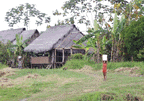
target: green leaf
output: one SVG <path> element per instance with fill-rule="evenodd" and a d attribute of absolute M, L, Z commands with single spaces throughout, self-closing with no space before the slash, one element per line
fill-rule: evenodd
<path fill-rule="evenodd" d="M 94 30 L 97 31 L 99 27 L 99 25 L 98 25 L 96 20 L 94 20 Z"/>
<path fill-rule="evenodd" d="M 118 25 L 118 22 L 117 13 L 115 13 L 114 22 L 112 23 L 114 23 L 112 31 L 112 34 L 115 35 Z"/>
<path fill-rule="evenodd" d="M 82 48 L 83 47 L 79 46 L 74 45 L 74 46 L 71 47 L 82 49 Z"/>

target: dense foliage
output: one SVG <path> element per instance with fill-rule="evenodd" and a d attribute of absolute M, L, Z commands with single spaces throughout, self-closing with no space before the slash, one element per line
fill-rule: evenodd
<path fill-rule="evenodd" d="M 70 58 L 73 59 L 83 59 L 85 57 L 80 53 L 76 53 L 78 54 L 72 54 Z"/>
<path fill-rule="evenodd" d="M 8 50 L 7 52 L 8 46 L 9 48 L 11 44 L 10 43 L 9 41 L 7 45 L 6 43 L 6 45 L 1 42 L 0 43 L 0 62 L 4 64 L 7 64 L 7 61 L 12 57 L 10 56 L 9 55 Z"/>
<path fill-rule="evenodd" d="M 144 32 L 144 26 L 143 28 L 144 24 L 144 16 L 142 17 L 137 21 L 132 21 L 129 26 L 125 27 L 125 28 L 122 32 L 122 34 L 124 38 L 124 42 L 126 50 L 126 54 L 127 52 L 130 56 L 134 56 L 134 59 L 137 59 L 137 55 L 139 52 L 139 50 L 143 48 L 144 44 L 144 34 L 143 30 Z"/>

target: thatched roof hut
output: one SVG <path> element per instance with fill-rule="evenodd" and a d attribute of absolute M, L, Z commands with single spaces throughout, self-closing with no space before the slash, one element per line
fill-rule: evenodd
<path fill-rule="evenodd" d="M 85 35 L 79 31 L 76 27 L 75 25 L 61 25 L 59 26 L 54 26 L 47 29 L 46 32 L 45 32 L 42 34 L 29 45 L 23 50 L 27 52 L 32 52 L 36 53 L 48 51 L 52 49 L 59 48 L 71 48 L 72 44 L 73 46 L 74 44 L 73 40 L 78 40 Z"/>
<path fill-rule="evenodd" d="M 17 29 L 12 29 L 8 30 L 0 31 L 0 41 L 2 41 L 5 45 L 8 41 L 8 40 L 12 42 L 16 39 L 15 35 L 16 37 L 16 34 L 20 34 L 27 29 L 23 28 L 19 28 Z"/>
<path fill-rule="evenodd" d="M 25 40 L 29 40 L 27 43 L 29 44 L 35 39 L 39 36 L 39 31 L 36 29 L 32 30 L 28 30 L 24 31 L 20 34 L 20 38 L 22 36 L 23 37 L 22 42 L 27 41 Z M 12 42 L 14 43 L 13 44 L 15 45 L 16 44 L 16 40 Z"/>
<path fill-rule="evenodd" d="M 85 49 L 76 49 L 71 47 L 76 44 L 72 41 L 74 40 L 78 40 L 84 36 L 84 34 L 77 29 L 75 25 L 71 24 L 73 25 L 64 25 L 54 26 L 49 28 L 37 38 L 24 49 L 25 52 L 39 53 L 45 53 L 49 52 L 50 56 L 47 56 L 43 54 L 43 56 L 33 57 L 31 57 L 31 65 L 46 64 L 46 65 L 49 64 L 53 65 L 55 67 L 58 63 L 60 64 L 64 64 L 70 55 L 71 54 L 80 53 L 85 54 Z M 85 43 L 82 44 L 86 45 Z"/>

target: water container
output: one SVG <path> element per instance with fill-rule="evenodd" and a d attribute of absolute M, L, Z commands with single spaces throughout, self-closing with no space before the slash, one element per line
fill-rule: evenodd
<path fill-rule="evenodd" d="M 102 54 L 102 59 L 103 61 L 107 61 L 107 55 L 105 53 L 103 56 Z"/>

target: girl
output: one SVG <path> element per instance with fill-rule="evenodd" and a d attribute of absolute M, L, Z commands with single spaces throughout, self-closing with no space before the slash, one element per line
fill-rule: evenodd
<path fill-rule="evenodd" d="M 107 61 L 103 61 L 103 69 L 104 81 L 106 80 L 107 67 Z"/>

